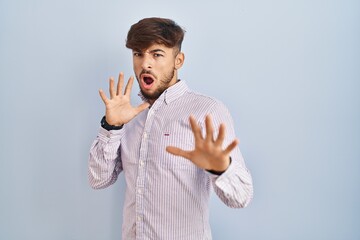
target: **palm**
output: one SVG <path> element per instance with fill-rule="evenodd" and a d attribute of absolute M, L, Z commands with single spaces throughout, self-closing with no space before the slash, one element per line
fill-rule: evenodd
<path fill-rule="evenodd" d="M 105 105 L 106 109 L 106 121 L 111 125 L 120 125 L 124 124 L 128 122 L 132 119 L 138 114 L 149 106 L 149 103 L 143 103 L 137 107 L 133 107 L 130 102 L 130 96 L 131 90 L 133 83 L 133 77 L 130 77 L 125 89 L 125 93 L 122 93 L 122 89 L 124 84 L 124 78 L 122 73 L 120 73 L 118 83 L 116 90 L 115 89 L 114 82 L 113 78 L 110 78 L 109 85 L 110 98 L 107 98 L 105 94 L 101 89 L 99 92 L 101 97 Z"/>
<path fill-rule="evenodd" d="M 194 164 L 203 169 L 212 170 L 218 169 L 225 170 L 227 166 L 229 157 L 229 154 L 225 154 L 223 153 L 223 149 L 218 145 L 214 143 L 209 143 L 205 140 L 195 142 L 195 149 L 191 151 L 188 152 L 188 159 L 192 161 Z M 214 165 L 215 163 L 216 167 Z"/>
<path fill-rule="evenodd" d="M 171 146 L 167 147 L 167 151 L 172 154 L 186 158 L 191 161 L 200 168 L 208 170 L 222 171 L 226 170 L 229 165 L 230 161 L 230 152 L 235 148 L 239 141 L 236 139 L 228 145 L 224 151 L 222 146 L 225 136 L 225 127 L 222 123 L 219 128 L 219 133 L 217 139 L 214 139 L 213 132 L 214 132 L 210 116 L 206 116 L 205 122 L 206 124 L 206 135 L 207 136 L 203 137 L 200 128 L 193 117 L 190 117 L 190 122 L 192 130 L 194 135 L 195 141 L 195 149 L 192 151 L 185 151 L 179 148 Z"/>

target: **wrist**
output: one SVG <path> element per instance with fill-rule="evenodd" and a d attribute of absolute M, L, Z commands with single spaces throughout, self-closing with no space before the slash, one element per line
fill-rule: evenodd
<path fill-rule="evenodd" d="M 106 117 L 104 116 L 101 120 L 101 126 L 105 129 L 109 131 L 112 130 L 118 130 L 122 129 L 122 128 L 124 124 L 120 125 L 113 125 L 109 124 L 106 120 Z"/>
<path fill-rule="evenodd" d="M 230 156 L 228 161 L 227 161 L 228 163 L 226 167 L 222 169 L 224 169 L 225 170 L 220 170 L 206 169 L 207 172 L 217 175 L 221 175 L 222 174 L 227 170 L 230 165 L 232 160 Z"/>

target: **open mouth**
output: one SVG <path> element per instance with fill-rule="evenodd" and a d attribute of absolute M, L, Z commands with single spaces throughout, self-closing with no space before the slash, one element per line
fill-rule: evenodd
<path fill-rule="evenodd" d="M 144 77 L 143 79 L 146 85 L 150 85 L 155 81 L 150 77 Z"/>
<path fill-rule="evenodd" d="M 150 89 L 152 86 L 154 82 L 154 77 L 150 74 L 144 74 L 141 76 L 142 82 L 144 84 L 142 84 L 145 89 Z"/>

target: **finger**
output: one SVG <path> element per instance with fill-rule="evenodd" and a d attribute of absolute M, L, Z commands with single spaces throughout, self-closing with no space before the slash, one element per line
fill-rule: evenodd
<path fill-rule="evenodd" d="M 109 82 L 109 87 L 110 99 L 114 98 L 116 95 L 116 93 L 114 87 L 114 81 L 113 77 L 110 77 Z"/>
<path fill-rule="evenodd" d="M 200 128 L 195 119 L 193 116 L 190 116 L 189 119 L 191 127 L 192 130 L 194 135 L 195 139 L 203 139 L 202 134 Z"/>
<path fill-rule="evenodd" d="M 222 144 L 225 138 L 225 130 L 226 128 L 224 124 L 222 124 L 224 123 L 220 124 L 218 136 L 217 140 L 214 142 L 217 144 L 223 145 Z"/>
<path fill-rule="evenodd" d="M 175 147 L 171 146 L 167 146 L 166 149 L 167 152 L 176 156 L 180 156 L 188 159 L 191 160 L 190 153 L 190 152 L 182 150 L 182 149 Z"/>
<path fill-rule="evenodd" d="M 131 87 L 132 89 L 134 79 L 132 75 L 129 79 L 127 84 L 126 87 L 124 95 L 128 95 L 129 96 L 131 92 Z"/>
<path fill-rule="evenodd" d="M 234 141 L 230 143 L 226 149 L 224 151 L 225 154 L 228 155 L 229 155 L 232 150 L 235 149 L 236 146 L 238 145 L 239 141 L 240 140 L 236 139 Z"/>
<path fill-rule="evenodd" d="M 205 119 L 206 133 L 206 139 L 209 141 L 214 141 L 213 134 L 214 131 L 211 117 L 210 115 L 207 115 Z"/>
<path fill-rule="evenodd" d="M 151 105 L 147 102 L 145 102 L 141 104 L 136 108 L 137 113 L 140 113 L 141 112 L 150 106 Z"/>
<path fill-rule="evenodd" d="M 116 95 L 122 94 L 122 90 L 124 82 L 124 76 L 123 72 L 120 72 L 118 79 L 117 90 L 116 94 L 118 94 Z"/>
<path fill-rule="evenodd" d="M 104 90 L 100 89 L 99 92 L 101 98 L 105 104 L 107 103 L 108 99 L 106 95 L 103 91 Z"/>

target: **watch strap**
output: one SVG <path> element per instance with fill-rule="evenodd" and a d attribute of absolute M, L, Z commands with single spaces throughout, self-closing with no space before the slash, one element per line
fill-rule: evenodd
<path fill-rule="evenodd" d="M 106 120 L 106 119 L 105 115 L 101 120 L 101 127 L 102 127 L 107 130 L 109 131 L 112 130 L 118 130 L 123 129 L 121 128 L 125 125 L 124 124 L 119 126 L 113 125 L 108 124 Z"/>

